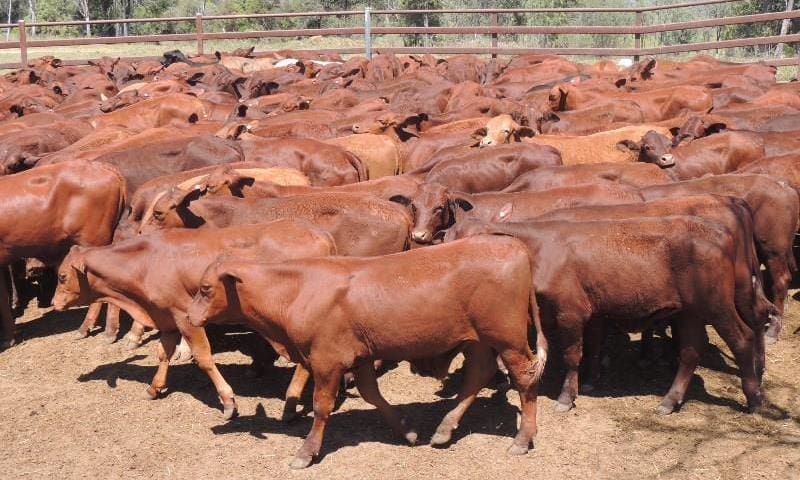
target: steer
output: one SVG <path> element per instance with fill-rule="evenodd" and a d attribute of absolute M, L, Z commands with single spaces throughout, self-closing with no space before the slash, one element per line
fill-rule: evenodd
<path fill-rule="evenodd" d="M 542 167 L 519 176 L 512 184 L 501 191 L 508 193 L 524 191 L 539 191 L 557 188 L 608 182 L 612 182 L 635 187 L 643 187 L 673 182 L 671 177 L 656 165 L 641 163 L 594 163 L 590 164 L 569 165 L 552 167 Z"/>
<path fill-rule="evenodd" d="M 599 185 L 585 185 L 576 187 L 556 189 L 541 192 L 499 193 L 488 193 L 472 195 L 449 191 L 440 185 L 427 183 L 421 185 L 411 197 L 399 195 L 392 198 L 392 201 L 409 206 L 414 215 L 414 227 L 411 233 L 411 240 L 419 244 L 431 244 L 440 232 L 449 228 L 457 221 L 460 212 L 468 212 L 469 216 L 481 218 L 486 220 L 519 221 L 529 219 L 555 209 L 586 205 L 606 205 L 641 202 L 642 198 L 638 191 L 627 186 L 609 184 Z"/>
<path fill-rule="evenodd" d="M 715 176 L 640 189 L 642 196 L 647 200 L 711 193 L 736 197 L 747 202 L 753 214 L 758 258 L 766 267 L 765 284 L 769 300 L 775 304 L 778 313 L 773 317 L 766 334 L 769 344 L 777 341 L 782 325 L 782 319 L 791 279 L 797 268 L 792 251 L 792 245 L 798 228 L 800 217 L 800 201 L 796 192 L 791 188 L 774 179 L 764 175 L 729 175 Z"/>
<path fill-rule="evenodd" d="M 48 264 L 57 263 L 67 252 L 71 245 L 104 245 L 111 242 L 114 229 L 125 207 L 126 182 L 114 168 L 104 164 L 75 161 L 70 163 L 43 167 L 0 178 L 0 266 L 6 266 L 13 261 L 22 258 L 37 258 Z M 4 332 L 0 347 L 12 346 L 14 342 L 15 327 L 9 304 L 10 290 L 5 275 L 0 275 L 0 315 Z"/>
<path fill-rule="evenodd" d="M 159 367 L 146 393 L 148 398 L 156 399 L 166 387 L 168 366 L 180 335 L 186 338 L 196 362 L 212 381 L 222 402 L 225 418 L 229 419 L 236 415 L 236 405 L 232 390 L 216 368 L 204 329 L 186 323 L 186 312 L 205 269 L 223 252 L 270 261 L 335 254 L 332 237 L 305 222 L 292 220 L 280 220 L 272 223 L 240 226 L 225 229 L 185 230 L 168 230 L 134 238 L 105 247 L 87 248 L 73 247 L 59 269 L 57 291 L 53 302 L 57 310 L 98 301 L 106 302 L 128 311 L 138 323 L 161 331 L 158 353 Z"/>
<path fill-rule="evenodd" d="M 671 319 L 679 337 L 680 365 L 672 386 L 658 409 L 659 414 L 669 414 L 683 403 L 685 393 L 707 339 L 705 322 L 709 322 L 733 352 L 750 411 L 756 410 L 761 405 L 760 372 L 756 370 L 755 333 L 737 309 L 737 305 L 748 305 L 754 310 L 747 317 L 765 320 L 772 307 L 763 295 L 756 270 L 751 270 L 753 280 L 744 299 L 736 289 L 735 247 L 741 232 L 732 232 L 714 223 L 703 221 L 696 217 L 664 217 L 614 221 L 568 222 L 486 223 L 475 221 L 460 222 L 445 235 L 445 242 L 469 236 L 491 233 L 513 236 L 524 241 L 530 250 L 534 287 L 546 334 L 559 336 L 568 372 L 555 410 L 561 412 L 572 409 L 578 392 L 578 369 L 582 355 L 584 330 L 589 337 L 587 348 L 597 350 L 602 339 L 602 324 L 612 322 L 624 331 L 639 331 L 651 327 L 656 320 Z"/>
<path fill-rule="evenodd" d="M 142 220 L 141 233 L 167 227 L 205 228 L 249 224 L 284 218 L 305 219 L 333 236 L 340 254 L 351 256 L 367 256 L 401 252 L 406 246 L 412 219 L 402 206 L 364 194 L 346 193 L 324 193 L 272 199 L 261 199 L 230 197 L 212 197 L 191 201 L 199 195 L 198 190 L 187 191 L 178 190 L 158 200 L 152 208 L 152 213 Z"/>
<path fill-rule="evenodd" d="M 653 163 L 667 170 L 675 180 L 686 180 L 712 174 L 716 175 L 731 172 L 764 157 L 764 141 L 759 135 L 747 132 L 726 132 L 699 139 L 688 144 L 672 148 L 672 140 L 665 136 L 651 131 L 642 136 L 640 143 L 627 140 L 619 143 L 620 148 L 627 148 L 639 154 L 638 161 L 642 162 Z"/>
<path fill-rule="evenodd" d="M 546 361 L 547 343 L 539 327 L 539 319 L 531 285 L 530 259 L 523 244 L 515 239 L 484 236 L 460 242 L 386 256 L 363 259 L 339 258 L 289 261 L 278 264 L 255 264 L 245 261 L 219 261 L 208 268 L 187 315 L 191 324 L 200 326 L 242 316 L 281 353 L 310 369 L 314 378 L 314 422 L 308 436 L 290 466 L 305 469 L 319 453 L 325 427 L 333 409 L 339 380 L 344 372 L 353 370 L 361 397 L 378 408 L 394 431 L 413 445 L 418 436 L 378 392 L 373 360 L 424 360 L 463 349 L 467 374 L 455 408 L 446 415 L 431 441 L 436 445 L 447 444 L 464 413 L 496 370 L 495 355 L 501 356 L 521 397 L 522 421 L 509 453 L 525 454 L 536 433 L 536 407 L 538 383 Z M 532 314 L 537 331 L 537 354 L 535 358 L 526 341 Z M 434 271 L 448 272 L 444 276 L 430 275 Z"/>

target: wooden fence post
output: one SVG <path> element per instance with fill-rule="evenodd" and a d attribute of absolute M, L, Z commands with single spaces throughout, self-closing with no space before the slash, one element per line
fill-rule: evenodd
<path fill-rule="evenodd" d="M 498 13 L 495 12 L 490 15 L 491 23 L 491 27 L 499 27 L 499 22 Z M 498 48 L 498 37 L 497 33 L 491 33 L 491 47 L 494 49 Z M 490 58 L 497 59 L 497 54 L 493 52 Z"/>
<path fill-rule="evenodd" d="M 196 16 L 195 21 L 197 52 L 197 56 L 203 55 L 204 51 L 203 26 L 203 13 L 197 13 Z"/>
<path fill-rule="evenodd" d="M 23 20 L 18 20 L 19 40 L 19 44 L 21 67 L 19 68 L 26 68 L 28 60 L 27 43 L 27 35 L 25 21 Z"/>
<path fill-rule="evenodd" d="M 636 54 L 634 56 L 634 61 L 637 62 L 640 60 L 639 50 L 640 51 L 642 47 L 641 34 L 637 32 L 635 35 L 635 39 L 634 46 L 636 50 Z M 634 27 L 642 27 L 642 11 L 636 11 L 635 14 Z"/>

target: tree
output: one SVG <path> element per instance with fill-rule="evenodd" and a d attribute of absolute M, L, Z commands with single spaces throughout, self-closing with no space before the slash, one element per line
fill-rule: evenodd
<path fill-rule="evenodd" d="M 78 11 L 84 20 L 90 21 L 90 9 L 88 0 L 75 0 Z M 91 36 L 91 25 L 87 23 L 85 26 L 85 34 L 87 37 Z"/>

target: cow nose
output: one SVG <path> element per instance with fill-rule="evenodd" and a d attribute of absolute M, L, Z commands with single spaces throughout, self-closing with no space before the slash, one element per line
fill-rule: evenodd
<path fill-rule="evenodd" d="M 480 145 L 483 146 L 490 146 L 494 143 L 492 139 L 488 138 L 485 138 L 481 140 Z"/>
<path fill-rule="evenodd" d="M 412 232 L 412 239 L 418 242 L 425 242 L 429 241 L 431 235 L 427 231 L 421 230 L 415 230 L 413 231 Z"/>
<path fill-rule="evenodd" d="M 358 125 L 353 125 L 352 127 L 352 131 L 355 133 L 359 133 L 361 131 L 361 127 Z"/>
<path fill-rule="evenodd" d="M 661 165 L 666 167 L 674 165 L 674 156 L 671 154 L 665 154 L 660 157 L 660 161 Z"/>

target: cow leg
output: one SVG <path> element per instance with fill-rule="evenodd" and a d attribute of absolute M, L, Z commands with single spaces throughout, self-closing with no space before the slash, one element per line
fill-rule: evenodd
<path fill-rule="evenodd" d="M 451 440 L 452 433 L 458 425 L 462 417 L 475 400 L 480 390 L 486 386 L 497 370 L 497 362 L 493 351 L 485 344 L 475 342 L 468 345 L 464 351 L 464 369 L 465 375 L 461 389 L 456 400 L 456 406 L 448 412 L 440 424 L 431 440 L 431 445 L 445 445 Z"/>
<path fill-rule="evenodd" d="M 294 419 L 297 414 L 297 406 L 303 391 L 310 377 L 310 372 L 302 365 L 298 363 L 295 368 L 293 376 L 287 390 L 285 397 L 285 403 L 282 416 L 282 421 L 288 422 Z"/>
<path fill-rule="evenodd" d="M 606 328 L 606 322 L 601 320 L 588 323 L 585 332 L 585 337 L 583 357 L 586 368 L 585 373 L 586 379 L 580 387 L 580 393 L 588 393 L 594 390 L 596 385 L 599 381 L 601 373 L 601 359 L 602 349 L 605 337 Z"/>
<path fill-rule="evenodd" d="M 107 304 L 106 317 L 106 324 L 104 333 L 106 341 L 110 344 L 116 342 L 119 331 L 120 313 L 120 308 L 110 304 Z"/>
<path fill-rule="evenodd" d="M 187 342 L 196 361 L 200 369 L 203 370 L 213 383 L 223 405 L 224 419 L 229 420 L 235 417 L 238 413 L 233 391 L 217 368 L 212 356 L 209 342 L 205 330 L 198 327 L 186 327 L 183 332 L 183 337 Z"/>
<path fill-rule="evenodd" d="M 132 350 L 141 346 L 145 327 L 141 324 L 135 321 L 134 321 L 129 332 L 123 337 L 123 344 L 126 349 Z"/>
<path fill-rule="evenodd" d="M 525 454 L 535 439 L 537 432 L 537 404 L 539 379 L 536 375 L 537 370 L 541 371 L 541 366 L 537 365 L 537 360 L 526 343 L 523 350 L 508 349 L 500 353 L 504 363 L 508 368 L 510 377 L 520 396 L 521 412 L 521 418 L 519 430 L 512 444 L 508 450 L 509 454 L 518 455 Z"/>
<path fill-rule="evenodd" d="M 315 456 L 319 454 L 324 434 L 325 427 L 333 410 L 338 391 L 338 387 L 345 369 L 339 366 L 325 369 L 314 365 L 312 369 L 315 384 L 313 401 L 314 417 L 313 423 L 309 434 L 290 465 L 291 469 L 301 469 L 310 466 Z"/>
<path fill-rule="evenodd" d="M 7 275 L 8 267 L 6 267 L 3 272 L 0 272 L 0 320 L 2 323 L 3 336 L 0 340 L 0 350 L 11 347 L 15 344 L 15 320 L 12 313 L 11 308 L 10 277 Z"/>
<path fill-rule="evenodd" d="M 157 346 L 157 356 L 159 363 L 156 373 L 150 385 L 146 390 L 146 398 L 154 400 L 158 398 L 161 393 L 165 390 L 169 363 L 180 336 L 179 332 L 165 332 L 161 331 L 160 341 Z"/>
<path fill-rule="evenodd" d="M 88 308 L 84 319 L 75 335 L 75 339 L 82 339 L 87 337 L 90 331 L 96 324 L 102 309 L 102 303 L 98 302 L 91 303 Z"/>
<path fill-rule="evenodd" d="M 715 329 L 731 350 L 739 370 L 743 390 L 747 400 L 747 407 L 749 412 L 754 412 L 761 406 L 763 399 L 760 387 L 760 382 L 756 370 L 758 362 L 756 358 L 757 348 L 754 332 L 738 315 L 734 309 L 729 315 L 730 320 L 724 319 L 720 316 L 715 319 L 713 325 Z"/>
<path fill-rule="evenodd" d="M 770 323 L 766 333 L 767 343 L 772 344 L 778 341 L 779 335 L 782 328 L 782 320 L 788 293 L 789 286 L 792 277 L 787 262 L 781 258 L 776 256 L 765 261 L 766 271 L 765 281 L 768 277 L 767 285 L 766 289 L 769 300 L 774 304 L 778 311 L 778 316 L 770 316 Z"/>
<path fill-rule="evenodd" d="M 700 355 L 708 343 L 708 339 L 704 324 L 696 319 L 680 318 L 673 322 L 674 330 L 680 332 L 677 336 L 679 343 L 679 364 L 677 372 L 670 389 L 663 399 L 656 412 L 662 415 L 667 415 L 673 412 L 677 407 L 683 403 L 685 394 L 693 374 L 698 364 Z"/>
<path fill-rule="evenodd" d="M 355 382 L 359 393 L 364 400 L 377 408 L 395 433 L 406 440 L 409 444 L 414 445 L 417 439 L 417 434 L 413 429 L 409 428 L 406 421 L 402 416 L 399 410 L 389 404 L 381 394 L 378 387 L 374 365 L 370 363 L 360 366 L 355 373 Z"/>
<path fill-rule="evenodd" d="M 583 340 L 582 336 L 585 323 L 580 318 L 574 317 L 568 318 L 564 313 L 558 320 L 560 337 L 563 348 L 563 358 L 567 371 L 560 395 L 554 409 L 560 413 L 568 411 L 575 406 L 574 402 L 577 397 L 578 391 L 578 382 L 579 368 L 582 356 L 583 344 Z"/>

